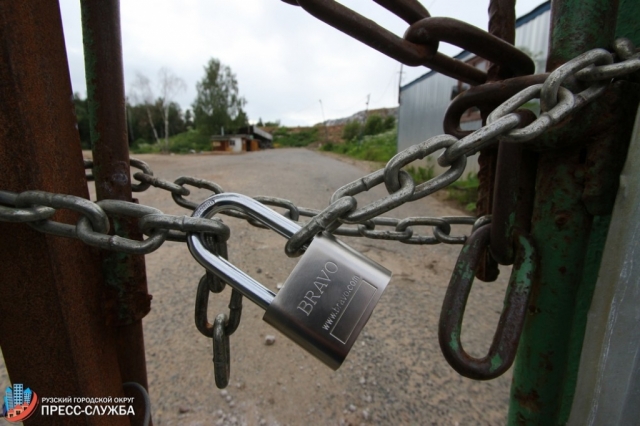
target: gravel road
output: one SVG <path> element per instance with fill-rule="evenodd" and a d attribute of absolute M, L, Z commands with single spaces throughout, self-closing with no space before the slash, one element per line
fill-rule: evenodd
<path fill-rule="evenodd" d="M 192 258 L 184 244 L 169 242 L 146 258 L 149 290 L 153 295 L 152 312 L 143 320 L 154 425 L 334 425 L 343 424 L 482 425 L 505 424 L 511 372 L 493 381 L 479 382 L 460 377 L 444 360 L 437 341 L 437 326 L 441 305 L 460 246 L 415 246 L 386 241 L 341 237 L 343 241 L 394 272 L 393 277 L 370 320 L 342 367 L 335 373 L 262 321 L 263 311 L 245 299 L 241 325 L 231 339 L 231 380 L 228 389 L 221 391 L 214 386 L 211 340 L 199 334 L 193 323 L 195 292 L 203 268 Z M 252 196 L 267 195 L 290 199 L 299 206 L 325 208 L 335 189 L 371 171 L 367 162 L 345 161 L 305 149 L 280 149 L 237 155 L 137 156 L 150 164 L 157 176 L 172 180 L 185 174 L 215 181 L 228 192 L 237 192 Z M 273 290 L 285 280 L 297 261 L 283 255 L 284 239 L 273 232 L 252 227 L 242 221 L 224 217 L 224 221 L 230 225 L 229 260 Z M 481 357 L 488 349 L 500 312 L 508 272 L 503 270 L 497 283 L 476 283 L 469 300 L 461 337 L 466 351 Z M 387 214 L 394 217 L 460 215 L 459 211 L 431 197 L 401 207 Z M 139 201 L 171 214 L 186 214 L 185 210 L 175 204 L 167 192 L 153 188 L 138 195 Z M 209 300 L 209 318 L 227 311 L 229 288 Z M 357 197 L 360 205 L 387 194 L 381 186 Z M 209 194 L 195 189 L 189 198 L 199 202 Z M 265 345 L 265 335 L 275 335 L 275 344 Z"/>

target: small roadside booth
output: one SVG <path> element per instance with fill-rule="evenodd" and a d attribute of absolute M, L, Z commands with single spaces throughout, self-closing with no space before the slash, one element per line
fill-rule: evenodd
<path fill-rule="evenodd" d="M 215 135 L 211 137 L 212 147 L 212 151 L 237 153 L 241 152 L 256 151 L 263 149 L 268 149 L 273 147 L 273 136 L 269 133 L 255 126 L 249 126 L 238 130 L 240 131 L 236 134 L 222 135 Z"/>

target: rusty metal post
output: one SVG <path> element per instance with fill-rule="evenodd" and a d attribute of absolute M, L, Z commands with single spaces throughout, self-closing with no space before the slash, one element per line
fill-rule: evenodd
<path fill-rule="evenodd" d="M 603 245 L 607 234 L 617 181 L 628 145 L 634 109 L 623 106 L 624 102 L 638 103 L 630 89 L 615 83 L 600 100 L 564 125 L 562 131 L 546 135 L 546 146 L 553 148 L 540 153 L 531 233 L 540 253 L 540 274 L 535 283 L 529 309 L 530 314 L 525 326 L 514 371 L 508 422 L 512 425 L 566 424 L 573 400 L 586 320 L 601 259 Z M 552 33 L 547 67 L 549 71 L 589 49 L 610 47 L 614 37 L 618 5 L 617 0 L 554 0 L 552 4 Z"/>
<path fill-rule="evenodd" d="M 479 181 L 476 216 L 491 215 L 494 196 L 495 181 L 497 172 L 498 147 L 491 147 L 481 150 L 478 159 L 479 166 L 478 177 Z M 491 0 L 489 6 L 489 33 L 511 44 L 515 44 L 515 0 Z M 488 249 L 483 251 L 483 259 L 476 272 L 476 278 L 485 281 L 495 281 L 499 273 L 497 263 L 492 257 Z M 487 72 L 487 83 L 494 82 L 514 76 L 510 70 L 492 63 Z M 490 111 L 482 111 L 482 125 L 486 124 L 486 119 Z"/>
<path fill-rule="evenodd" d="M 93 161 L 93 172 L 98 200 L 109 199 L 132 201 L 125 103 L 119 0 L 81 0 L 84 50 Z M 134 381 L 148 389 L 142 323 L 142 318 L 149 312 L 151 297 L 147 291 L 144 257 L 140 255 L 130 255 L 114 252 L 104 252 L 103 257 L 103 271 L 107 292 L 107 323 L 115 327 L 120 373 L 124 382 Z M 136 225 L 136 220 L 129 218 L 114 218 L 112 227 L 119 235 L 140 240 L 142 236 Z M 140 395 L 130 395 L 136 397 L 134 424 L 141 424 L 144 405 Z"/>
<path fill-rule="evenodd" d="M 11 380 L 28 386 L 41 396 L 87 396 L 91 397 L 123 396 L 122 381 L 119 373 L 114 330 L 106 326 L 103 302 L 104 289 L 98 252 L 79 241 L 41 234 L 24 225 L 0 223 L 0 313 L 0 344 Z M 61 18 L 58 3 L 54 1 L 22 1 L 0 0 L 0 48 L 2 64 L 0 70 L 0 186 L 9 191 L 43 190 L 88 198 L 88 194 L 73 104 Z M 46 419 L 36 412 L 25 424 L 127 425 L 130 421 L 125 416 L 67 416 L 63 418 Z M 57 220 L 74 224 L 78 214 L 61 210 L 53 217 Z"/>

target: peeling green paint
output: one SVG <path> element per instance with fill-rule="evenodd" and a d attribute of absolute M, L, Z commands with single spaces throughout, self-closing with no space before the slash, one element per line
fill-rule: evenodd
<path fill-rule="evenodd" d="M 502 366 L 503 362 L 503 361 L 498 353 L 491 358 L 491 364 L 490 371 L 492 372 L 496 370 Z"/>
<path fill-rule="evenodd" d="M 640 2 L 637 0 L 619 0 L 619 12 L 616 27 L 616 37 L 625 37 L 630 39 L 636 46 L 640 44 L 640 25 L 638 25 L 640 17 Z"/>
<path fill-rule="evenodd" d="M 537 308 L 527 318 L 515 363 L 508 419 L 508 425 L 562 425 L 567 421 L 575 389 L 575 370 L 578 366 L 585 321 L 593 290 L 592 281 L 597 274 L 599 259 L 597 246 L 602 243 L 598 234 L 606 235 L 604 224 L 590 214 L 582 199 L 585 186 L 583 175 L 585 164 L 581 160 L 586 140 L 575 140 L 573 148 L 551 150 L 541 153 L 536 182 L 536 193 L 531 232 L 540 257 L 539 268 L 529 306 Z M 552 69 L 591 48 L 610 46 L 614 35 L 617 1 L 597 0 L 555 0 L 552 4 L 552 37 L 548 64 Z M 575 120 L 566 124 L 563 133 L 569 138 L 550 140 L 548 146 L 571 145 L 572 126 L 584 125 Z M 535 396 L 535 404 L 531 404 L 531 396 Z M 638 18 L 637 13 L 634 19 L 637 27 Z M 592 140 L 598 140 L 595 134 Z"/>
<path fill-rule="evenodd" d="M 451 338 L 449 344 L 452 350 L 456 351 L 456 353 L 459 349 L 460 335 L 460 329 L 458 328 L 451 333 Z"/>

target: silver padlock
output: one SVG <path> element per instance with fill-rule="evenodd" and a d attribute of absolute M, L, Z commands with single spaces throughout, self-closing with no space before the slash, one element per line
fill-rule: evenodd
<path fill-rule="evenodd" d="M 339 368 L 367 321 L 391 278 L 391 272 L 328 234 L 320 234 L 315 237 L 277 295 L 259 283 L 225 259 L 208 251 L 203 243 L 201 234 L 192 233 L 187 237 L 190 251 L 200 264 L 239 291 L 247 298 L 266 310 L 263 319 L 334 370 Z M 223 210 L 234 209 L 242 212 L 285 237 L 289 238 L 300 229 L 299 225 L 249 197 L 231 193 L 221 193 L 208 198 L 193 213 L 193 217 L 210 217 Z"/>

